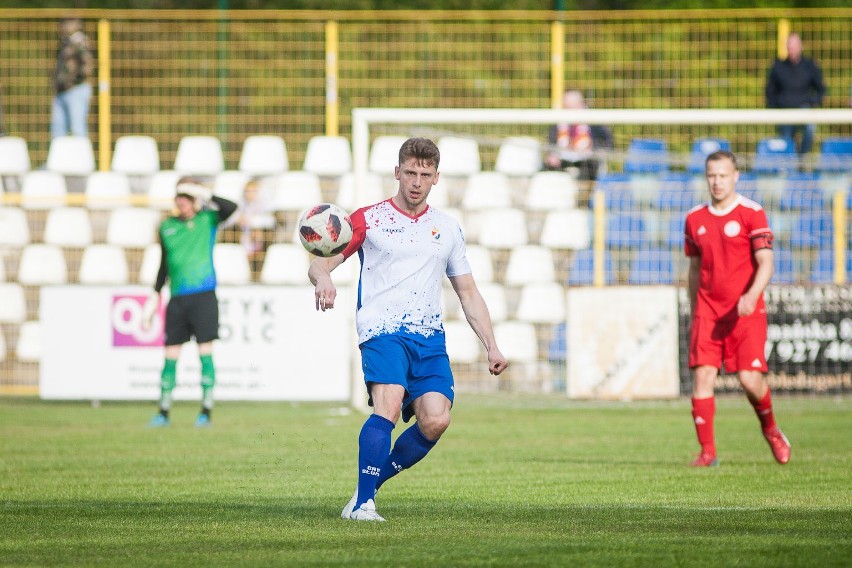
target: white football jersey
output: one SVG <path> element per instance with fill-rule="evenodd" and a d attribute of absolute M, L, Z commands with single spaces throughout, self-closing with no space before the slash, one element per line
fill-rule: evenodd
<path fill-rule="evenodd" d="M 357 210 L 350 216 L 353 226 L 353 239 L 343 253 L 347 258 L 357 252 L 361 263 L 357 299 L 356 325 L 360 344 L 376 336 L 391 334 L 418 334 L 428 337 L 442 330 L 441 298 L 444 273 L 449 277 L 471 273 L 471 268 L 467 260 L 463 234 L 457 220 L 429 206 L 418 217 L 412 217 L 401 211 L 389 199 Z"/>

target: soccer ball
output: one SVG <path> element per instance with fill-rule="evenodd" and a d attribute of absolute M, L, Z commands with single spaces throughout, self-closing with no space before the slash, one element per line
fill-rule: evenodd
<path fill-rule="evenodd" d="M 351 240 L 353 235 L 352 225 L 348 214 L 335 204 L 323 203 L 310 208 L 303 213 L 298 223 L 298 229 L 300 241 L 307 251 L 314 255 L 322 257 L 330 257 L 342 252 Z"/>

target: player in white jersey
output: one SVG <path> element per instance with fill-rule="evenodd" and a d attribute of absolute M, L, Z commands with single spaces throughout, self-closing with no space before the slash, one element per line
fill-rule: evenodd
<path fill-rule="evenodd" d="M 453 397 L 453 381 L 441 320 L 441 285 L 445 273 L 458 296 L 469 323 L 486 348 L 490 373 L 500 375 L 509 365 L 496 344 L 489 311 L 477 287 L 466 258 L 463 234 L 455 219 L 430 207 L 426 200 L 433 186 L 438 182 L 440 154 L 434 142 L 423 138 L 411 138 L 402 145 L 395 173 L 400 188 L 393 198 L 356 211 L 351 215 L 354 233 L 352 241 L 340 255 L 313 260 L 308 275 L 315 288 L 316 309 L 324 311 L 333 308 L 337 293 L 330 273 L 356 251 L 361 262 L 356 318 L 365 382 L 374 412 L 365 422 L 359 436 L 358 488 L 340 516 L 345 519 L 383 521 L 375 507 L 375 493 L 386 480 L 422 460 L 449 426 Z M 416 422 L 398 437 L 391 450 L 391 433 L 401 414 L 406 422 L 414 415 Z"/>

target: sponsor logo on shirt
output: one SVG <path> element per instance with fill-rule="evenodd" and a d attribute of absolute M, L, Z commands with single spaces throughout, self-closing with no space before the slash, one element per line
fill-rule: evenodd
<path fill-rule="evenodd" d="M 700 236 L 706 234 L 707 231 L 705 226 L 703 225 L 702 225 L 698 228 L 697 233 L 697 235 Z"/>

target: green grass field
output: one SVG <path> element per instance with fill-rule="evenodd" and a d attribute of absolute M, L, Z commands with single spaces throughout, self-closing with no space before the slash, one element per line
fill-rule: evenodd
<path fill-rule="evenodd" d="M 699 471 L 685 466 L 697 450 L 688 401 L 632 403 L 577 403 L 558 398 L 483 396 L 459 395 L 453 425 L 432 453 L 419 465 L 390 481 L 378 496 L 378 508 L 388 523 L 343 522 L 338 516 L 356 484 L 356 439 L 364 417 L 331 404 L 219 403 L 210 430 L 194 429 L 195 403 L 178 403 L 170 430 L 146 429 L 155 406 L 141 403 L 49 403 L 27 398 L 0 398 L 0 565 L 5 566 L 650 566 L 850 566 L 852 559 L 852 402 L 847 398 L 777 398 L 776 413 L 794 448 L 790 464 L 776 466 L 745 397 L 725 397 L 718 400 L 717 435 L 721 468 Z"/>

